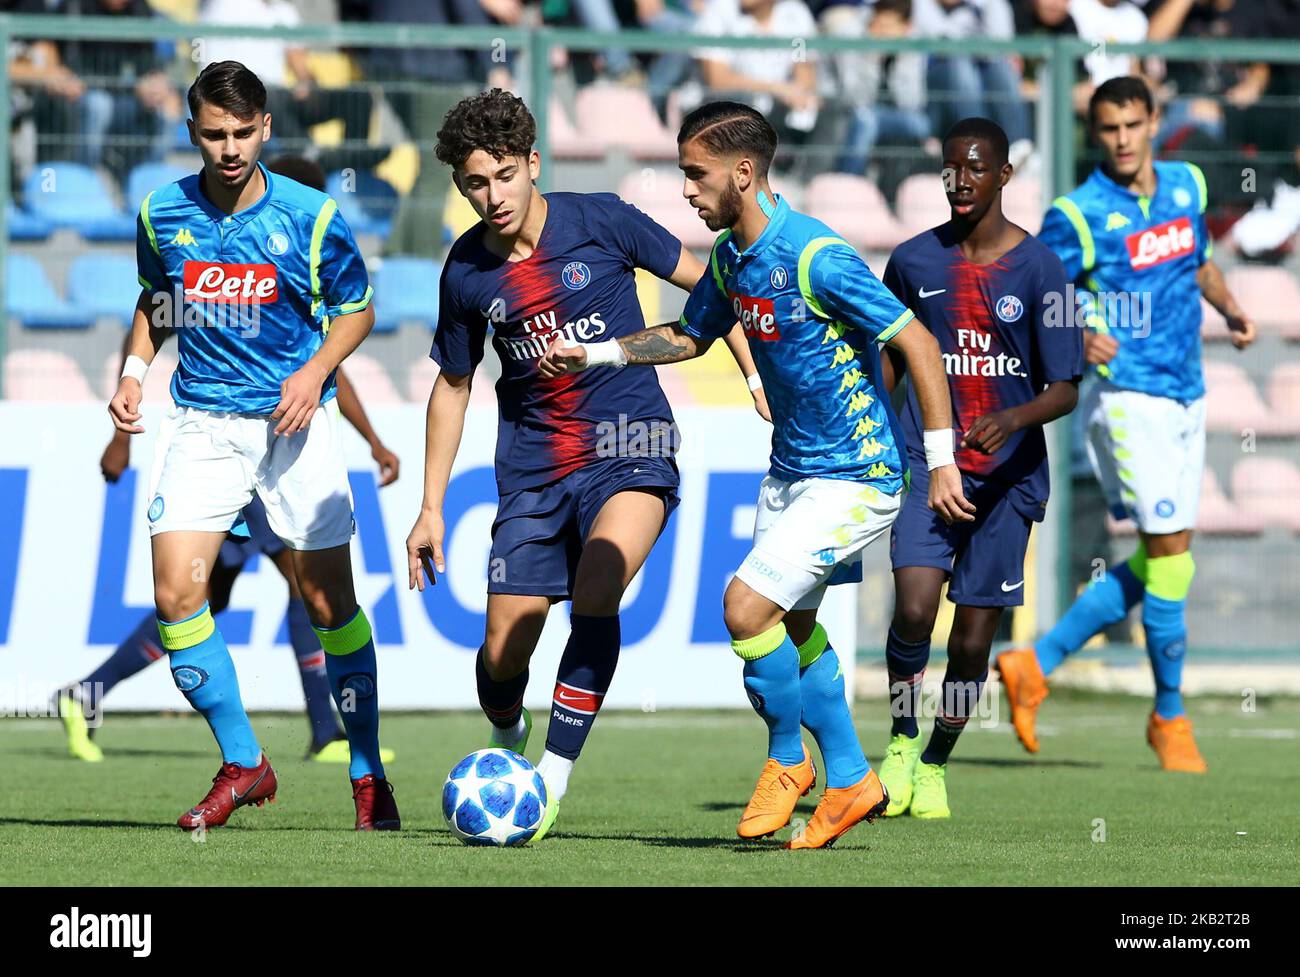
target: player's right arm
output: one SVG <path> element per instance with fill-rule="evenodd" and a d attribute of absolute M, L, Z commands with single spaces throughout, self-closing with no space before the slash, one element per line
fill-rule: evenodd
<path fill-rule="evenodd" d="M 163 264 L 152 225 L 148 219 L 151 193 L 146 198 L 137 217 L 136 238 L 138 280 L 141 286 L 125 351 L 125 360 L 118 388 L 108 407 L 116 430 L 129 435 L 143 432 L 139 409 L 142 398 L 142 382 L 149 366 L 172 328 L 175 302 L 170 281 Z"/>
<path fill-rule="evenodd" d="M 445 573 L 443 503 L 452 468 L 463 433 L 464 421 L 470 398 L 473 374 L 483 355 L 488 322 L 480 316 L 466 316 L 454 278 L 455 259 L 449 255 L 440 283 L 439 321 L 430 355 L 441 368 L 430 395 L 426 415 L 426 444 L 422 502 L 420 511 L 407 540 L 409 588 L 423 591 L 425 578 L 436 584 L 435 572 Z"/>

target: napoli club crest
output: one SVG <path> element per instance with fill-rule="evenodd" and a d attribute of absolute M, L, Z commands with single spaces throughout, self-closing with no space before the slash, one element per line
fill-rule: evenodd
<path fill-rule="evenodd" d="M 284 255 L 289 249 L 289 239 L 283 232 L 275 231 L 268 236 L 266 243 L 267 249 L 272 255 L 279 256 Z"/>
<path fill-rule="evenodd" d="M 1003 321 L 1009 323 L 1017 321 L 1023 315 L 1023 304 L 1015 295 L 1004 295 L 997 302 L 995 306 L 995 314 Z"/>
<path fill-rule="evenodd" d="M 591 273 L 587 265 L 579 260 L 567 264 L 562 271 L 562 281 L 565 287 L 571 290 L 581 290 L 591 281 Z"/>
<path fill-rule="evenodd" d="M 788 282 L 788 274 L 785 268 L 781 266 L 777 266 L 772 269 L 770 276 L 770 282 L 773 288 L 777 290 L 784 289 Z"/>

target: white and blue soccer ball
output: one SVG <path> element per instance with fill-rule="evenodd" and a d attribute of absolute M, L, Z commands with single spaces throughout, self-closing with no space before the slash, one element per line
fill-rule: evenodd
<path fill-rule="evenodd" d="M 472 845 L 512 846 L 524 844 L 534 836 L 544 817 L 547 799 L 546 787 L 540 774 L 523 755 L 504 748 L 488 748 L 469 754 L 452 769 L 444 785 L 442 796 L 442 811 L 451 830 L 462 842 Z"/>

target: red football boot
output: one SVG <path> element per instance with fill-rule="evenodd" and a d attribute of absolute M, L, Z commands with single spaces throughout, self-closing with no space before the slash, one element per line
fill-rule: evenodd
<path fill-rule="evenodd" d="M 177 824 L 184 830 L 205 829 L 224 825 L 236 808 L 251 804 L 261 806 L 268 801 L 274 801 L 278 785 L 277 778 L 264 753 L 259 764 L 253 768 L 245 768 L 235 763 L 223 763 L 218 773 L 213 779 L 213 786 L 205 798 L 178 819 Z"/>
<path fill-rule="evenodd" d="M 361 778 L 352 780 L 353 794 L 356 811 L 355 829 L 359 831 L 382 830 L 400 830 L 400 816 L 393 795 L 393 785 L 385 779 L 376 777 L 372 774 L 367 774 Z"/>

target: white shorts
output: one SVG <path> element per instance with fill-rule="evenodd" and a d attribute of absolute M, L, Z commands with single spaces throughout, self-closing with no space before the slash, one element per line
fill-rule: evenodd
<path fill-rule="evenodd" d="M 151 477 L 148 514 L 150 534 L 185 530 L 226 533 L 256 492 L 265 506 L 268 525 L 287 547 L 298 550 L 326 549 L 349 541 L 354 529 L 352 499 L 342 448 L 338 405 L 333 399 L 316 411 L 307 429 L 290 436 L 277 436 L 273 430 L 279 422 L 267 416 L 212 412 L 190 407 L 172 407 L 160 428 Z"/>
<path fill-rule="evenodd" d="M 1205 406 L 1204 397 L 1185 404 L 1169 398 L 1120 389 L 1102 380 L 1093 385 L 1083 405 L 1087 427 L 1087 447 L 1090 461 L 1115 518 L 1131 518 L 1142 532 L 1162 536 L 1195 527 L 1205 461 Z"/>
<path fill-rule="evenodd" d="M 890 496 L 867 484 L 846 480 L 809 478 L 790 483 L 768 476 L 761 483 L 755 520 L 753 547 L 735 575 L 752 589 L 787 610 L 803 610 L 819 608 L 826 587 L 837 565 L 855 562 L 863 550 L 891 527 L 900 509 L 902 493 Z"/>

